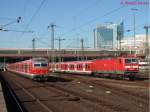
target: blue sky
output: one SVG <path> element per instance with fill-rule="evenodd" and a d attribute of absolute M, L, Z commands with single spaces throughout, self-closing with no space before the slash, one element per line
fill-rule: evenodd
<path fill-rule="evenodd" d="M 93 47 L 93 28 L 98 24 L 103 24 L 107 22 L 119 23 L 123 17 L 124 19 L 125 30 L 133 29 L 133 11 L 131 11 L 131 8 L 135 8 L 139 10 L 135 12 L 136 14 L 136 34 L 141 34 L 145 33 L 143 27 L 149 22 L 148 18 L 148 14 L 149 10 L 148 5 L 132 5 L 126 4 L 122 9 L 123 4 L 121 4 L 121 0 L 43 0 L 0 0 L 0 27 L 14 20 L 21 15 L 22 18 L 20 23 L 14 23 L 7 26 L 2 29 L 9 29 L 21 31 L 34 31 L 34 33 L 29 33 L 13 32 L 9 31 L 9 32 L 0 31 L 0 37 L 1 39 L 0 44 L 0 48 L 32 48 L 32 39 L 36 37 L 36 48 L 46 48 L 50 47 L 50 32 L 47 28 L 48 25 L 53 22 L 56 26 L 55 31 L 55 38 L 62 38 L 67 39 L 62 42 L 62 48 L 72 48 L 81 46 L 79 41 L 82 37 L 85 41 L 85 47 Z M 125 37 L 133 35 L 133 31 L 129 33 L 125 33 Z M 55 41 L 55 47 L 58 48 L 58 41 Z M 149 0 L 136 0 L 142 2 L 146 2 Z M 125 0 L 130 2 L 134 0 L 132 0 Z M 112 10 L 118 9 L 116 12 Z M 43 2 L 42 6 L 39 5 Z M 111 12 L 113 13 L 108 13 Z"/>

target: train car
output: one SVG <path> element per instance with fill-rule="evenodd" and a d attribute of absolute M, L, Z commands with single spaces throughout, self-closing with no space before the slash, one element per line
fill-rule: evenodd
<path fill-rule="evenodd" d="M 116 77 L 123 77 L 121 78 L 127 77 L 131 79 L 135 79 L 134 78 L 136 74 L 139 70 L 138 59 L 134 57 L 111 57 L 109 58 L 99 59 L 84 61 L 80 61 L 64 62 L 52 64 L 50 62 L 50 71 L 57 72 L 75 73 L 82 74 L 97 76 L 101 76 Z"/>
<path fill-rule="evenodd" d="M 149 78 L 150 68 L 149 70 L 150 66 L 148 62 L 148 60 L 144 59 L 140 59 L 139 62 L 139 73 L 137 77 L 140 79 L 149 79 L 150 77 Z"/>
<path fill-rule="evenodd" d="M 33 59 L 23 61 L 10 64 L 7 64 L 6 67 L 7 71 L 9 71 L 17 73 L 20 75 L 22 75 L 22 76 L 30 78 L 34 80 L 46 80 L 48 76 L 48 60 L 44 58 L 31 58 Z"/>
<path fill-rule="evenodd" d="M 147 71 L 149 67 L 148 62 L 146 59 L 140 59 L 139 62 L 139 70 L 142 71 Z"/>

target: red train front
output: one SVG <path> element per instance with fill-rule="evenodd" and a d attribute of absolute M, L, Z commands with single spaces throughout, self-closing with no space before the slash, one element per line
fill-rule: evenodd
<path fill-rule="evenodd" d="M 36 80 L 42 80 L 40 79 L 44 80 L 42 79 L 46 80 L 48 76 L 48 60 L 44 58 L 34 58 L 29 60 L 28 60 L 15 63 L 11 64 L 8 64 L 6 67 L 7 70 L 9 71 L 18 73 L 18 74 L 23 76 L 26 77 Z"/>
<path fill-rule="evenodd" d="M 127 74 L 134 74 L 135 72 L 135 74 L 139 72 L 139 67 L 138 58 L 134 57 L 127 57 L 123 59 L 124 61 L 124 66 L 126 75 Z"/>
<path fill-rule="evenodd" d="M 126 77 L 130 77 L 128 78 L 133 79 L 135 76 L 137 72 L 138 74 L 139 69 L 138 62 L 137 58 L 123 57 L 112 57 L 114 58 L 109 58 L 105 59 L 95 60 L 94 63 L 93 69 L 93 73 L 96 74 L 102 75 L 103 74 L 107 76 L 118 77 L 122 77 L 122 78 Z"/>

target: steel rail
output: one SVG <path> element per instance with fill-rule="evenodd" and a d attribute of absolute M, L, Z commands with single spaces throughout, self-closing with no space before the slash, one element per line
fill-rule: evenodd
<path fill-rule="evenodd" d="M 47 108 L 49 107 L 44 104 L 37 98 L 33 95 L 27 90 L 23 87 L 17 83 L 15 84 L 18 86 L 26 93 L 30 96 L 36 101 L 49 112 L 54 112 L 49 108 Z"/>
<path fill-rule="evenodd" d="M 5 85 L 8 89 L 8 90 L 15 101 L 17 105 L 18 109 L 19 107 L 20 112 L 24 112 L 24 110 L 20 104 L 20 103 L 13 92 L 13 91 L 9 85 L 8 82 L 5 81 L 5 83 L 4 81 Z"/>

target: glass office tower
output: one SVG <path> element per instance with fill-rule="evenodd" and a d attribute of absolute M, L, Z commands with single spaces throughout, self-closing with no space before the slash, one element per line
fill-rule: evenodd
<path fill-rule="evenodd" d="M 118 41 L 123 38 L 123 23 L 122 21 L 119 25 L 115 24 L 114 24 L 98 25 L 95 31 L 96 35 L 96 37 L 94 41 L 96 42 L 95 44 L 96 48 L 109 49 L 117 49 L 118 47 Z"/>

